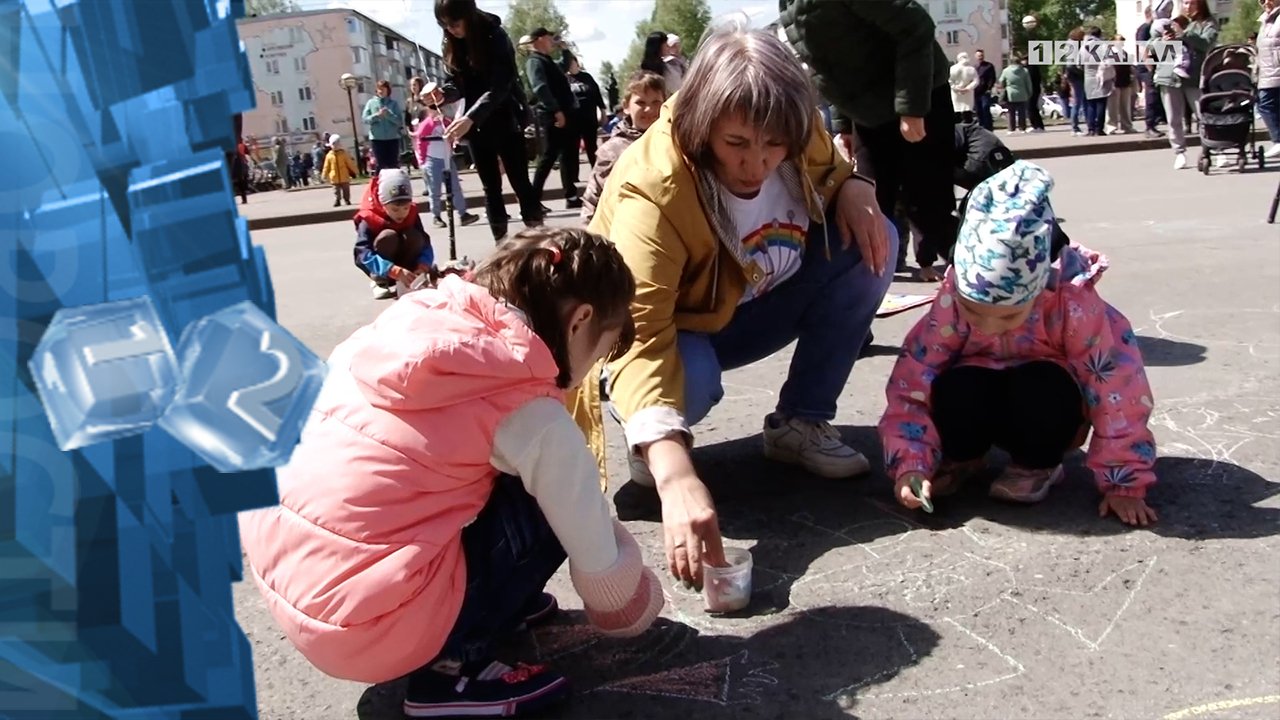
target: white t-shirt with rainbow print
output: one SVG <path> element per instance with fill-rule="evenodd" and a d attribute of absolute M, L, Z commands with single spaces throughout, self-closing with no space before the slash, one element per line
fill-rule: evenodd
<path fill-rule="evenodd" d="M 757 263 L 764 274 L 764 279 L 753 288 L 749 287 L 739 303 L 745 303 L 764 294 L 794 275 L 801 267 L 809 221 L 809 217 L 802 203 L 789 192 L 779 173 L 775 171 L 766 180 L 759 193 L 752 199 L 743 199 L 725 191 L 722 197 L 740 235 L 749 259 Z"/>

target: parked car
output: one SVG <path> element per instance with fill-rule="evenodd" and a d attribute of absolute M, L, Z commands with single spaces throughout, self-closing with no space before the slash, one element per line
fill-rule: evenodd
<path fill-rule="evenodd" d="M 1063 117 L 1061 100 L 1056 93 L 1049 93 L 1041 96 L 1041 115 L 1046 118 L 1057 119 Z"/>

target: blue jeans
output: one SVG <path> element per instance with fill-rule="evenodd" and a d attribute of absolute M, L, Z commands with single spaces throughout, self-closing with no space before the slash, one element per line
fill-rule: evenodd
<path fill-rule="evenodd" d="M 470 662 L 491 661 L 495 643 L 515 631 L 525 617 L 527 605 L 540 594 L 567 557 L 534 497 L 527 494 L 520 478 L 499 474 L 487 503 L 474 522 L 462 530 L 462 542 L 466 565 L 467 583 L 461 610 L 439 656 Z"/>
<path fill-rule="evenodd" d="M 437 218 L 441 217 L 444 210 L 441 191 L 443 186 L 446 167 L 450 170 L 451 197 L 454 210 L 460 214 L 466 213 L 466 203 L 461 186 L 457 169 L 453 166 L 452 159 L 428 157 L 426 166 L 424 170 L 424 182 L 431 198 L 431 214 Z"/>
<path fill-rule="evenodd" d="M 893 279 L 892 264 L 897 255 L 898 237 L 891 220 L 885 224 L 890 238 L 885 275 L 876 277 L 861 256 L 856 243 L 843 250 L 840 235 L 829 212 L 826 225 L 811 223 L 801 268 L 789 279 L 761 296 L 739 306 L 729 324 L 715 334 L 679 331 L 676 340 L 685 372 L 685 418 L 690 427 L 703 419 L 724 396 L 721 380 L 722 371 L 750 365 L 796 342 L 796 347 L 775 409 L 782 415 L 806 420 L 829 421 L 835 417 L 837 400 L 846 385 L 879 306 Z M 824 246 L 831 251 L 828 260 Z"/>
<path fill-rule="evenodd" d="M 992 102 L 992 97 L 987 93 L 975 93 L 977 119 L 980 126 L 991 131 L 994 127 L 994 123 L 991 112 Z"/>
<path fill-rule="evenodd" d="M 1259 88 L 1258 93 L 1258 107 L 1272 143 L 1280 143 L 1280 88 Z"/>
<path fill-rule="evenodd" d="M 1087 99 L 1086 97 L 1083 79 L 1069 79 L 1071 90 L 1071 109 L 1070 116 L 1072 132 L 1080 132 L 1080 122 L 1084 118 Z"/>
<path fill-rule="evenodd" d="M 1086 119 L 1088 130 L 1092 133 L 1101 135 L 1104 130 L 1106 119 L 1107 97 L 1097 99 L 1087 99 L 1085 107 Z"/>

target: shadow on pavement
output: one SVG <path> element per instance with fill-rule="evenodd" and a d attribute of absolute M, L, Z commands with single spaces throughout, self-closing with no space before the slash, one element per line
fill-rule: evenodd
<path fill-rule="evenodd" d="M 716 501 L 723 535 L 728 539 L 756 541 L 752 551 L 756 565 L 776 569 L 781 578 L 772 591 L 774 611 L 789 607 L 791 586 L 808 572 L 810 565 L 836 547 L 870 543 L 908 531 L 913 524 L 931 530 L 957 529 L 975 517 L 1031 531 L 1088 537 L 1141 531 L 1179 539 L 1244 539 L 1280 535 L 1280 508 L 1256 507 L 1259 503 L 1280 493 L 1280 485 L 1236 464 L 1184 457 L 1160 457 L 1154 465 L 1158 480 L 1148 499 L 1159 515 L 1159 522 L 1147 528 L 1131 528 L 1112 516 L 1098 517 L 1099 495 L 1089 470 L 1083 466 L 1084 451 L 1075 451 L 1067 458 L 1067 475 L 1043 502 L 1035 505 L 1016 505 L 990 499 L 985 493 L 1006 460 L 998 450 L 991 454 L 992 467 L 954 495 L 936 503 L 934 514 L 904 509 L 892 498 L 891 485 L 882 472 L 880 442 L 874 427 L 843 426 L 843 437 L 870 458 L 873 468 L 869 477 L 842 481 L 822 480 L 794 467 L 763 459 L 759 434 L 694 449 L 694 463 Z M 628 483 L 614 497 L 620 519 L 662 520 L 656 492 Z"/>
<path fill-rule="evenodd" d="M 1022 505 L 993 500 L 986 495 L 988 486 L 1005 464 L 998 450 L 994 452 L 989 470 L 946 499 L 937 501 L 934 514 L 906 510 L 892 500 L 887 480 L 878 480 L 875 500 L 888 512 L 911 520 L 931 530 L 958 529 L 977 516 L 999 524 L 1037 532 L 1088 537 L 1106 536 L 1132 532 L 1150 532 L 1163 537 L 1200 540 L 1261 538 L 1280 534 L 1280 508 L 1256 507 L 1260 503 L 1280 493 L 1280 485 L 1233 463 L 1181 457 L 1162 457 L 1154 464 L 1158 483 L 1148 492 L 1148 503 L 1157 511 L 1160 521 L 1145 528 L 1126 526 L 1112 515 L 1100 519 L 1098 509 L 1101 498 L 1090 471 L 1083 465 L 1083 452 L 1076 451 L 1067 461 L 1066 476 L 1051 492 L 1047 499 L 1035 505 Z"/>
<path fill-rule="evenodd" d="M 593 632 L 580 611 L 563 612 L 555 622 L 516 637 L 500 655 L 503 660 L 546 663 L 569 678 L 575 690 L 571 702 L 540 717 L 610 719 L 693 717 L 705 720 L 757 717 L 849 718 L 858 694 L 888 681 L 927 658 L 939 644 L 940 633 L 914 617 L 876 606 L 817 607 L 758 631 L 748 637 L 704 634 L 684 623 L 660 617 L 647 632 L 634 639 L 608 639 Z M 360 720 L 402 720 L 403 680 L 369 687 L 358 702 L 357 713 Z"/>
<path fill-rule="evenodd" d="M 1156 367 L 1183 367 L 1198 364 L 1206 360 L 1207 347 L 1198 344 L 1162 338 L 1139 335 L 1137 339 L 1145 365 Z"/>

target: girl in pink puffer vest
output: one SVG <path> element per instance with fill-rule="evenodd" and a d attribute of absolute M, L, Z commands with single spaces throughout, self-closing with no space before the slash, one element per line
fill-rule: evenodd
<path fill-rule="evenodd" d="M 1050 243 L 1056 222 L 1047 198 L 1053 180 L 1041 167 L 1019 160 L 973 189 L 955 248 L 953 264 L 930 309 L 908 335 L 886 389 L 888 405 L 879 425 L 888 475 L 895 481 L 895 496 L 906 508 L 931 507 L 924 502 L 954 491 L 960 483 L 984 469 L 984 458 L 992 446 L 1008 451 L 1012 461 L 990 488 L 990 496 L 1016 502 L 1038 502 L 1062 476 L 1062 457 L 1093 431 L 1086 462 L 1102 495 L 1100 515 L 1113 512 L 1125 523 L 1146 525 L 1157 517 L 1144 499 L 1154 481 L 1155 442 L 1148 425 L 1154 404 L 1137 341 L 1128 319 L 1102 299 L 1094 286 L 1107 263 L 1103 257 L 1072 244 L 1054 262 Z"/>
<path fill-rule="evenodd" d="M 568 695 L 566 679 L 540 666 L 509 667 L 493 660 L 493 644 L 518 628 L 552 615 L 557 605 L 543 588 L 567 557 L 571 579 L 592 624 L 605 635 L 634 636 L 648 628 L 664 604 L 661 587 L 629 532 L 612 518 L 602 494 L 596 462 L 563 402 L 563 390 L 577 385 L 598 360 L 625 352 L 635 336 L 629 309 L 635 283 L 619 253 L 604 239 L 581 230 L 535 229 L 510 239 L 467 279 L 446 276 L 436 288 L 411 292 L 333 350 L 326 384 L 290 463 L 278 471 L 281 505 L 241 515 L 242 538 L 251 574 L 286 635 L 311 663 L 334 677 L 377 683 L 410 674 L 404 712 L 413 718 L 457 714 L 499 716 L 536 710 Z"/>

